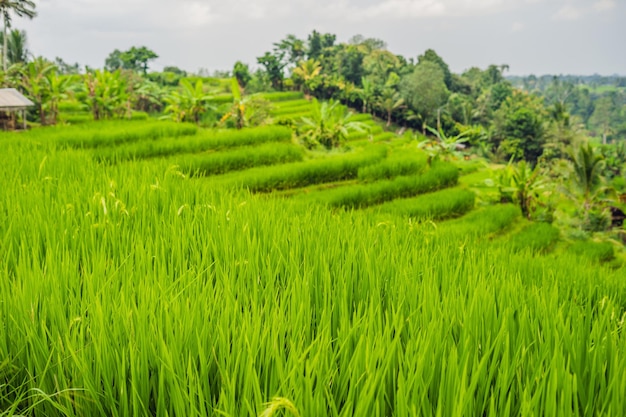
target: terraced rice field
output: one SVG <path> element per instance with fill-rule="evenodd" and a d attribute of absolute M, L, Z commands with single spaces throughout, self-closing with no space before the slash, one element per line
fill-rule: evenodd
<path fill-rule="evenodd" d="M 596 243 L 565 244 L 551 225 L 526 223 L 514 205 L 481 206 L 464 183 L 462 173 L 453 163 L 428 164 L 415 144 L 384 132 L 386 139 L 353 136 L 348 152 L 308 152 L 292 142 L 288 128 L 267 127 L 236 131 L 208 131 L 194 126 L 144 120 L 100 123 L 0 135 L 2 187 L 0 191 L 0 415 L 55 416 L 360 416 L 591 415 L 622 416 L 626 406 L 626 270 L 611 264 L 613 249 Z M 281 115 L 303 114 L 307 104 L 295 97 L 280 102 Z"/>

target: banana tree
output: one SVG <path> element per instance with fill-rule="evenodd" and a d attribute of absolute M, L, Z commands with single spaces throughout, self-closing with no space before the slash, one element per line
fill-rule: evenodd
<path fill-rule="evenodd" d="M 312 117 L 303 117 L 298 127 L 301 137 L 308 146 L 321 145 L 328 149 L 339 146 L 344 142 L 351 131 L 363 131 L 367 129 L 367 125 L 361 122 L 354 121 L 352 113 L 346 111 L 345 107 L 338 102 L 332 101 L 320 103 L 314 99 L 313 113 Z"/>
<path fill-rule="evenodd" d="M 168 117 L 178 122 L 187 121 L 192 121 L 198 125 L 201 117 L 208 109 L 214 107 L 209 105 L 212 95 L 205 92 L 202 81 L 198 80 L 194 86 L 187 80 L 180 80 L 181 89 L 172 92 L 164 98 L 166 104 L 165 111 Z"/>
<path fill-rule="evenodd" d="M 47 77 L 56 70 L 55 65 L 41 57 L 38 57 L 24 67 L 22 85 L 26 91 L 27 96 L 29 96 L 36 106 L 39 114 L 40 122 L 43 125 L 47 124 L 46 115 L 46 105 L 50 98 L 50 87 Z"/>
<path fill-rule="evenodd" d="M 82 83 L 78 89 L 77 97 L 84 106 L 91 111 L 95 120 L 99 120 L 116 116 L 121 117 L 129 115 L 131 110 L 130 100 L 127 81 L 119 69 L 114 72 L 95 70 L 84 75 Z"/>
<path fill-rule="evenodd" d="M 221 117 L 220 124 L 224 124 L 229 121 L 233 120 L 237 130 L 247 126 L 256 126 L 264 123 L 269 117 L 269 111 L 271 106 L 270 102 L 259 97 L 243 95 L 239 84 L 234 77 L 231 81 L 231 90 L 233 97 L 233 102 L 228 111 Z"/>

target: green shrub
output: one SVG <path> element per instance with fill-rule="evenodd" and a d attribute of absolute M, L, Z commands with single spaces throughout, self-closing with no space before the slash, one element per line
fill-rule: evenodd
<path fill-rule="evenodd" d="M 473 209 L 475 201 L 475 194 L 468 190 L 460 188 L 451 188 L 418 196 L 414 198 L 395 200 L 381 205 L 379 209 L 383 212 L 387 212 L 399 215 L 425 219 L 430 219 L 437 220 L 460 216 Z"/>

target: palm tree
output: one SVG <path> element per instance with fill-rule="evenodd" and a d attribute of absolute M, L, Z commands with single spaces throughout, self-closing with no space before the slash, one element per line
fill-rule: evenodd
<path fill-rule="evenodd" d="M 363 113 L 367 113 L 372 101 L 375 100 L 376 95 L 377 91 L 375 86 L 370 80 L 363 77 L 361 80 L 362 87 L 358 90 L 358 94 L 363 104 L 362 111 Z"/>
<path fill-rule="evenodd" d="M 0 0 L 0 12 L 2 15 L 4 22 L 4 32 L 3 47 L 3 70 L 7 72 L 7 50 L 8 40 L 7 31 L 11 26 L 11 11 L 20 17 L 27 17 L 31 19 L 36 16 L 35 5 L 34 1 L 30 0 Z"/>
<path fill-rule="evenodd" d="M 391 118 L 394 111 L 400 108 L 404 105 L 404 100 L 396 90 L 392 88 L 385 88 L 377 101 L 377 105 L 386 115 L 387 120 L 386 125 L 387 129 L 391 124 Z"/>
<path fill-rule="evenodd" d="M 602 178 L 601 173 L 604 166 L 604 159 L 602 155 L 595 152 L 591 145 L 587 144 L 579 147 L 576 153 L 570 151 L 570 155 L 574 175 L 573 177 L 574 183 L 578 190 L 583 196 L 586 208 L 589 207 L 595 198 L 595 193 L 599 190 L 602 183 Z"/>
<path fill-rule="evenodd" d="M 312 91 L 316 86 L 316 82 L 318 79 L 322 69 L 322 67 L 319 61 L 313 59 L 309 59 L 309 60 L 301 62 L 298 67 L 293 70 L 293 77 L 302 82 L 304 87 L 304 91 L 306 98 L 310 97 Z"/>
<path fill-rule="evenodd" d="M 30 54 L 27 48 L 27 39 L 26 32 L 17 29 L 13 29 L 8 33 L 7 48 L 6 46 L 7 56 L 7 67 L 9 67 L 13 64 L 20 63 L 26 63 Z M 4 44 L 4 34 L 0 32 L 0 44 Z"/>

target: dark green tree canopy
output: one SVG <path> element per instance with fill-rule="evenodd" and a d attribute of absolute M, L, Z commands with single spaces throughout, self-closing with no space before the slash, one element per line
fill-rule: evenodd
<path fill-rule="evenodd" d="M 123 52 L 117 49 L 112 52 L 105 60 L 105 68 L 110 71 L 114 71 L 118 69 L 125 69 L 140 72 L 147 74 L 148 62 L 158 58 L 158 55 L 153 51 L 144 46 L 138 47 L 133 46 L 128 50 Z"/>

